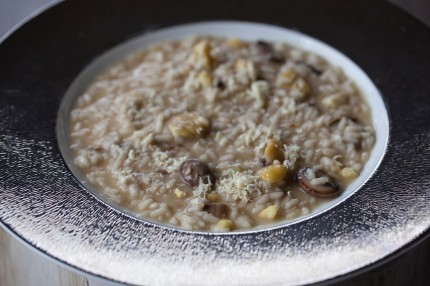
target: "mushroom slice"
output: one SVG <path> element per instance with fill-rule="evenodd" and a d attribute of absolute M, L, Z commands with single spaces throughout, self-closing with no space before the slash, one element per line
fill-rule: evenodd
<path fill-rule="evenodd" d="M 227 216 L 229 211 L 229 207 L 225 204 L 217 203 L 209 203 L 204 206 L 204 210 L 213 215 L 219 218 L 223 218 Z"/>
<path fill-rule="evenodd" d="M 259 40 L 254 43 L 253 48 L 254 49 L 256 54 L 260 55 L 263 59 L 274 63 L 282 63 L 285 61 L 284 57 L 280 53 L 275 50 L 273 46 L 269 43 L 261 40 Z"/>
<path fill-rule="evenodd" d="M 190 159 L 183 162 L 179 170 L 182 181 L 191 187 L 194 188 L 198 186 L 201 179 L 204 184 L 214 184 L 214 178 L 208 166 L 199 160 L 195 159 Z"/>
<path fill-rule="evenodd" d="M 315 175 L 316 178 L 311 178 L 315 176 L 310 175 L 313 173 L 312 169 L 308 167 L 304 167 L 299 170 L 296 176 L 296 178 L 299 188 L 305 192 L 313 196 L 320 198 L 327 198 L 337 196 L 341 191 L 340 187 L 332 177 L 328 175 L 321 171 L 317 171 Z M 326 179 L 319 180 L 318 178 L 324 178 L 325 177 Z"/>

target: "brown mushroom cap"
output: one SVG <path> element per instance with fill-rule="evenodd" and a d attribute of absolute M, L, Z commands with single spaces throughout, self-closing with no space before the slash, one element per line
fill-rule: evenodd
<path fill-rule="evenodd" d="M 313 196 L 320 198 L 327 198 L 336 196 L 340 194 L 341 190 L 340 186 L 337 183 L 334 178 L 328 175 L 321 171 L 316 172 L 317 177 L 327 176 L 329 179 L 329 181 L 323 184 L 315 185 L 311 184 L 311 179 L 307 177 L 307 170 L 310 167 L 306 167 L 300 169 L 297 174 L 296 178 L 299 188 L 305 192 Z"/>
<path fill-rule="evenodd" d="M 260 40 L 259 40 L 254 43 L 253 47 L 255 51 L 255 53 L 260 55 L 266 60 L 276 63 L 283 63 L 285 60 L 283 56 L 273 48 L 273 47 L 270 43 Z"/>
<path fill-rule="evenodd" d="M 219 218 L 223 218 L 227 216 L 229 211 L 229 207 L 225 204 L 217 203 L 210 203 L 205 205 L 204 210 L 213 215 Z"/>
<path fill-rule="evenodd" d="M 198 186 L 200 182 L 200 178 L 204 184 L 213 183 L 214 182 L 214 178 L 208 166 L 204 163 L 199 160 L 195 159 L 186 160 L 181 166 L 179 172 L 180 170 L 180 176 L 183 181 L 188 185 L 193 188 Z"/>

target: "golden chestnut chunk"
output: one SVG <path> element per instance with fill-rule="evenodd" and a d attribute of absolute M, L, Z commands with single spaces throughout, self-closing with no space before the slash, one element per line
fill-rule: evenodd
<path fill-rule="evenodd" d="M 309 95 L 311 90 L 310 87 L 306 81 L 302 78 L 297 78 L 299 79 L 296 79 L 291 87 L 290 92 L 291 96 L 292 96 L 297 99 L 301 100 L 305 98 Z"/>
<path fill-rule="evenodd" d="M 233 229 L 234 225 L 233 221 L 232 221 L 228 219 L 221 219 L 217 224 L 215 228 L 216 231 L 229 231 Z"/>
<path fill-rule="evenodd" d="M 267 161 L 272 162 L 275 160 L 277 160 L 281 162 L 284 160 L 284 153 L 282 149 L 282 143 L 279 141 L 275 139 L 268 139 L 266 147 L 264 151 L 264 157 L 265 157 Z"/>
<path fill-rule="evenodd" d="M 260 212 L 259 215 L 260 218 L 270 219 L 274 219 L 275 218 L 278 211 L 278 207 L 275 205 L 271 205 L 267 207 Z"/>
<path fill-rule="evenodd" d="M 192 138 L 196 138 L 205 136 L 210 130 L 210 124 L 208 119 L 204 117 L 191 113 L 186 112 L 173 117 L 168 125 L 168 127 L 173 136 L 177 137 Z"/>
<path fill-rule="evenodd" d="M 204 40 L 195 45 L 193 51 L 192 59 L 199 67 L 204 68 L 210 68 L 212 65 L 213 59 L 210 53 L 211 51 L 211 47 L 209 42 Z"/>
<path fill-rule="evenodd" d="M 286 175 L 287 174 L 287 170 L 285 166 L 281 165 L 271 165 L 261 170 L 260 175 L 260 179 L 261 179 L 270 183 L 274 183 L 282 181 Z"/>
<path fill-rule="evenodd" d="M 178 199 L 179 198 L 182 199 L 182 198 L 186 197 L 186 193 L 183 191 L 179 189 L 175 189 L 174 193 Z"/>
<path fill-rule="evenodd" d="M 288 69 L 280 73 L 277 79 L 277 86 L 284 88 L 289 90 L 290 95 L 294 98 L 298 100 L 302 100 L 306 98 L 310 94 L 311 90 L 310 86 L 305 80 L 292 70 Z"/>
<path fill-rule="evenodd" d="M 352 168 L 348 167 L 344 168 L 343 168 L 341 172 L 342 176 L 346 178 L 354 178 L 358 176 L 358 175 Z"/>
<path fill-rule="evenodd" d="M 240 40 L 236 38 L 231 38 L 227 40 L 227 45 L 233 49 L 237 49 L 236 50 L 243 48 L 245 45 L 245 43 Z"/>
<path fill-rule="evenodd" d="M 210 74 L 206 71 L 201 71 L 197 76 L 197 78 L 199 82 L 202 87 L 210 87 L 212 84 L 212 78 Z"/>

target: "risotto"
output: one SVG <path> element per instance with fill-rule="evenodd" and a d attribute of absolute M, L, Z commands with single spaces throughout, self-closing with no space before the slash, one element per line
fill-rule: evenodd
<path fill-rule="evenodd" d="M 318 56 L 282 43 L 261 41 L 247 42 L 239 39 L 197 36 L 180 40 L 158 43 L 134 54 L 103 72 L 77 100 L 71 113 L 70 126 L 71 148 L 75 155 L 74 162 L 91 183 L 112 203 L 128 210 L 139 217 L 184 229 L 206 231 L 238 231 L 294 219 L 311 213 L 315 207 L 339 195 L 359 175 L 371 152 L 375 139 L 370 110 L 354 83 L 339 69 Z"/>

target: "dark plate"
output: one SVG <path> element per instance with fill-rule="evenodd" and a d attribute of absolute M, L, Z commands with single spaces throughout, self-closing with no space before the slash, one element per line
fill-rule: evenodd
<path fill-rule="evenodd" d="M 391 256 L 428 234 L 430 223 L 430 134 L 429 126 L 430 100 L 430 31 L 422 24 L 389 5 L 378 1 L 198 1 L 159 1 L 70 1 L 54 7 L 24 25 L 0 45 L 0 219 L 3 225 L 32 246 L 54 258 L 76 269 L 112 280 L 136 284 L 301 284 L 317 282 L 341 276 Z M 55 122 L 60 103 L 67 88 L 84 67 L 102 53 L 127 40 L 149 31 L 178 24 L 222 19 L 268 23 L 297 30 L 321 40 L 343 52 L 362 68 L 381 91 L 390 116 L 390 142 L 383 161 L 373 177 L 358 191 L 344 202 L 321 215 L 300 223 L 261 232 L 224 235 L 186 233 L 143 222 L 121 213 L 99 201 L 80 185 L 63 162 L 55 138 Z"/>

